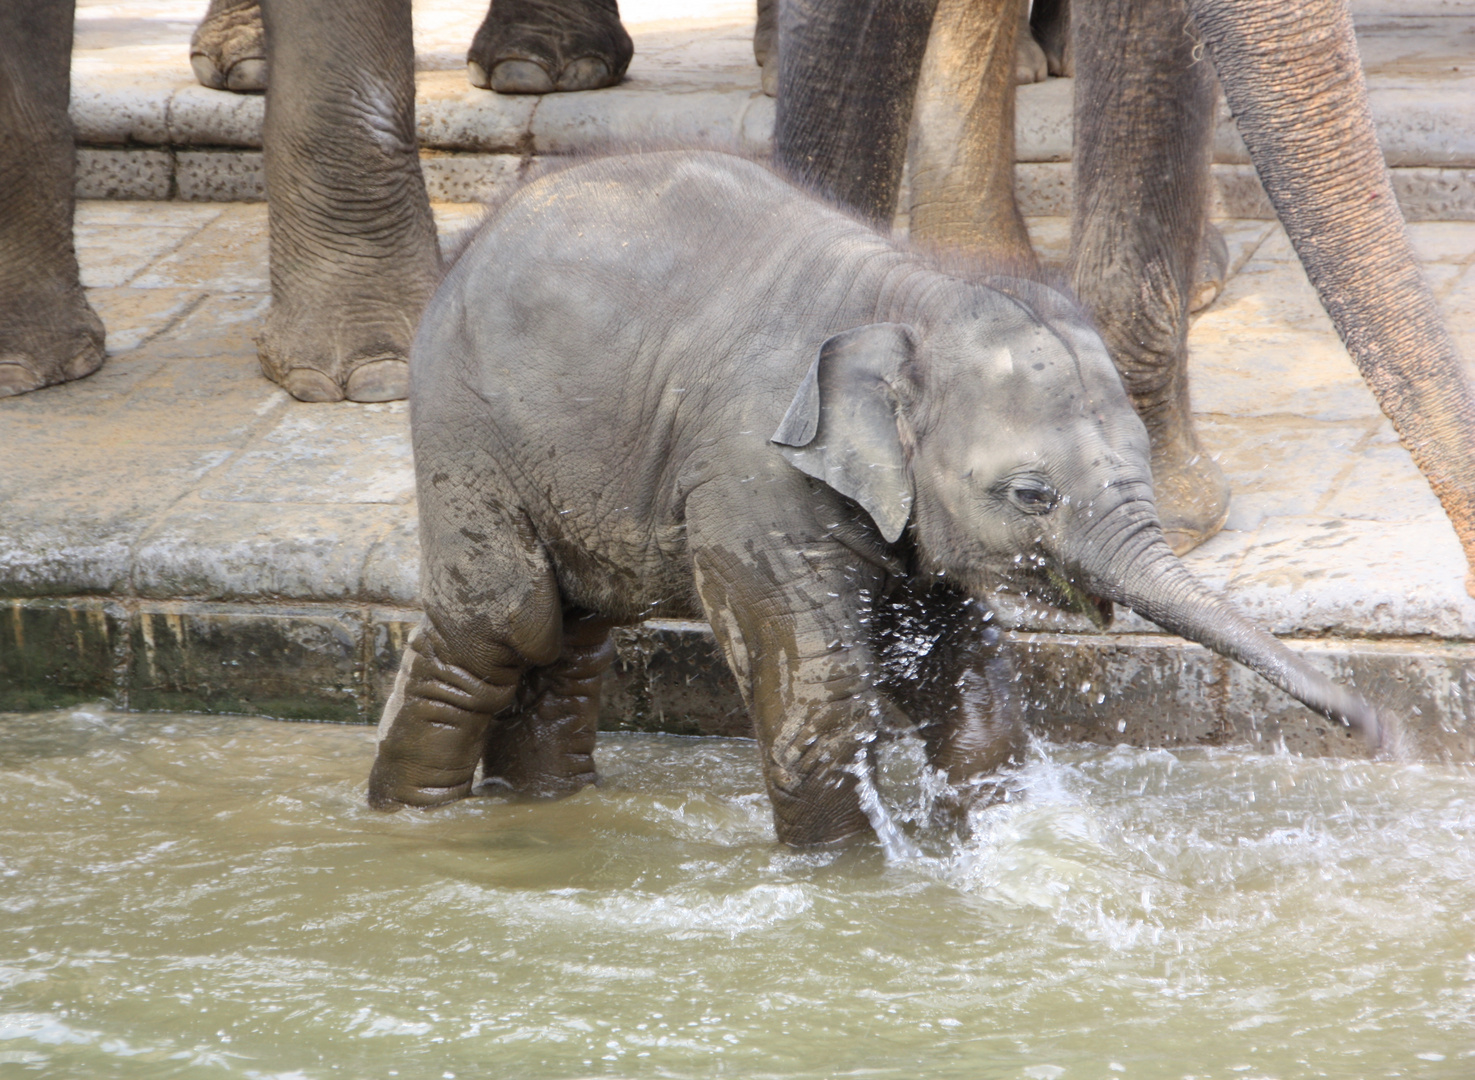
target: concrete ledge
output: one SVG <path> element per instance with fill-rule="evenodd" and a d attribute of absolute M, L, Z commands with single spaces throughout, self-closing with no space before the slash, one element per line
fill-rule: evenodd
<path fill-rule="evenodd" d="M 217 148 L 191 150 L 78 147 L 77 198 L 238 202 L 262 201 L 266 196 L 261 151 Z M 543 159 L 511 153 L 485 153 L 422 149 L 421 164 L 431 201 L 485 202 Z M 1406 219 L 1411 220 L 1475 220 L 1475 168 L 1418 167 L 1390 169 L 1394 190 Z M 1021 162 L 1016 165 L 1016 194 L 1024 216 L 1069 216 L 1073 199 L 1070 162 Z M 1217 218 L 1272 220 L 1276 217 L 1252 165 L 1216 163 L 1212 168 L 1211 215 Z"/>
<path fill-rule="evenodd" d="M 263 715 L 286 719 L 375 723 L 388 695 L 406 640 L 419 615 L 414 609 L 343 605 L 257 605 L 46 597 L 8 600 L 0 610 L 0 711 L 39 709 L 107 698 L 121 708 Z M 1148 746 L 1256 744 L 1317 756 L 1365 756 L 1356 740 L 1234 663 L 1167 634 L 1008 634 L 1018 674 L 1019 705 L 1032 730 L 1058 740 Z M 1412 755 L 1421 760 L 1475 762 L 1475 644 L 1412 639 L 1384 640 L 1319 638 L 1289 642 L 1318 668 L 1362 691 L 1403 724 Z M 616 632 L 617 660 L 606 686 L 601 717 L 603 729 L 732 736 L 752 735 L 749 717 L 709 628 L 700 622 L 655 621 Z"/>

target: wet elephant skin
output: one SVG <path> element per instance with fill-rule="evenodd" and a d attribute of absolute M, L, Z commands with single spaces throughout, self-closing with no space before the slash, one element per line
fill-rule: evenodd
<path fill-rule="evenodd" d="M 611 626 L 660 615 L 708 618 L 753 716 L 779 839 L 793 845 L 825 844 L 868 831 L 872 740 L 898 712 L 921 729 L 934 765 L 959 789 L 981 791 L 1019 746 L 993 608 L 1024 599 L 1099 613 L 1103 598 L 1132 606 L 1165 626 L 1244 662 L 1302 700 L 1377 741 L 1373 711 L 1204 591 L 1166 546 L 1152 500 L 1147 436 L 1100 339 L 1066 297 L 1028 280 L 958 278 L 740 157 L 673 150 L 590 161 L 530 182 L 489 216 L 432 298 L 414 344 L 411 408 L 422 538 L 424 621 L 412 638 L 384 717 L 369 799 L 378 808 L 437 805 L 469 794 L 479 762 L 490 779 L 531 795 L 563 795 L 592 780 L 593 719 Z"/>

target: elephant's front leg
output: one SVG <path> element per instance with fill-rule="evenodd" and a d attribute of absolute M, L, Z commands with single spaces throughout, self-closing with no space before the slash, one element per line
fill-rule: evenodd
<path fill-rule="evenodd" d="M 885 675 L 884 689 L 912 719 L 924 741 L 930 766 L 944 775 L 950 792 L 935 807 L 940 815 L 956 821 L 974 805 L 997 797 L 995 778 L 1000 770 L 1022 760 L 1027 735 L 1014 689 L 1012 660 L 986 609 L 954 589 L 939 586 L 924 593 L 904 589 L 879 610 L 875 621 L 876 645 Z"/>
<path fill-rule="evenodd" d="M 1071 247 L 1071 283 L 1096 320 L 1152 441 L 1152 475 L 1164 531 L 1173 549 L 1181 554 L 1216 533 L 1228 513 L 1229 489 L 1222 472 L 1202 448 L 1191 415 L 1187 371 L 1188 313 L 1206 218 L 1214 78 L 1181 0 L 1100 0 L 1075 10 L 1072 29 L 1076 69 L 1075 89 L 1074 207 Z"/>
<path fill-rule="evenodd" d="M 271 83 L 263 132 L 270 232 L 271 307 L 258 346 L 263 372 L 299 399 L 310 401 L 379 401 L 404 398 L 408 384 L 408 352 L 417 319 L 437 280 L 439 261 L 435 230 L 419 165 L 414 122 L 413 54 L 408 0 L 265 0 L 263 7 Z"/>
<path fill-rule="evenodd" d="M 779 841 L 797 847 L 831 844 L 872 831 L 863 796 L 874 792 L 872 749 L 880 713 L 875 685 L 877 670 L 868 642 L 861 596 L 872 573 L 855 555 L 836 544 L 773 546 L 733 535 L 724 542 L 705 540 L 694 546 L 694 566 L 702 605 L 741 688 L 753 720 Z"/>
<path fill-rule="evenodd" d="M 553 665 L 527 673 L 520 709 L 495 721 L 485 741 L 483 776 L 487 781 L 499 783 L 520 794 L 540 798 L 558 798 L 575 792 L 596 781 L 593 753 L 598 728 L 602 683 L 614 657 L 609 620 L 572 610 L 564 614 L 561 652 Z"/>
<path fill-rule="evenodd" d="M 68 115 L 73 3 L 60 0 L 8 0 L 0 6 L 0 398 L 88 375 L 102 365 L 104 354 L 104 327 L 84 296 L 72 237 L 74 152 L 72 127 Z"/>

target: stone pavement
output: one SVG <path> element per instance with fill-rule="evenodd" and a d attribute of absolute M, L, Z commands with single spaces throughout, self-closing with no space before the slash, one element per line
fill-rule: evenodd
<path fill-rule="evenodd" d="M 762 95 L 750 47 L 755 0 L 626 0 L 620 6 L 637 51 L 624 84 L 598 93 L 506 97 L 473 88 L 465 81 L 465 51 L 486 9 L 486 0 L 415 0 L 419 133 L 431 199 L 478 200 L 491 197 L 528 157 L 565 154 L 605 143 L 698 143 L 765 153 L 771 138 L 774 102 Z M 79 0 L 72 112 L 82 150 L 78 188 L 83 197 L 209 200 L 259 199 L 263 195 L 260 137 L 264 98 L 209 90 L 196 85 L 188 63 L 188 39 L 204 0 Z M 1353 0 L 1375 118 L 1405 216 L 1423 221 L 1475 218 L 1475 0 Z M 1027 216 L 1070 213 L 1071 80 L 1053 79 L 1019 89 L 1017 193 Z M 1273 217 L 1228 114 L 1221 104 L 1214 164 L 1217 216 Z"/>
<path fill-rule="evenodd" d="M 252 713 L 316 719 L 375 720 L 414 614 L 418 552 L 404 405 L 297 404 L 259 376 L 253 340 L 267 305 L 265 209 L 258 203 L 185 201 L 185 183 L 187 150 L 139 148 L 142 137 L 118 154 L 165 154 L 173 201 L 84 200 L 76 228 L 85 284 L 108 328 L 109 362 L 88 380 L 0 402 L 0 628 L 0 709 L 40 707 L 108 697 L 127 707 Z M 1336 339 L 1278 225 L 1251 217 L 1222 220 L 1235 271 L 1222 298 L 1195 322 L 1191 337 L 1195 402 L 1207 444 L 1225 466 L 1236 491 L 1227 529 L 1188 559 L 1192 568 L 1255 617 L 1406 720 L 1420 754 L 1475 761 L 1475 602 L 1463 592 L 1464 562 L 1452 530 Z M 1029 719 L 1057 737 L 1160 744 L 1258 738 L 1317 753 L 1355 753 L 1350 741 L 1245 671 L 1128 615 L 1109 634 L 1017 633 Z M 700 624 L 660 623 L 625 632 L 606 723 L 677 731 L 737 733 L 746 725 L 734 688 Z M 167 136 L 179 136 L 201 94 L 247 116 L 260 102 L 191 87 L 183 51 L 190 25 L 138 14 L 184 12 L 174 0 L 83 4 L 78 46 L 79 112 L 91 107 L 82 73 L 132 55 L 136 78 L 120 68 L 93 88 L 116 95 L 168 73 Z M 628 92 L 667 102 L 729 78 L 739 120 L 768 108 L 747 55 L 745 6 L 704 3 L 709 20 L 635 23 L 638 56 Z M 470 111 L 524 108 L 539 116 L 593 110 L 632 118 L 613 90 L 520 104 L 466 88 L 460 65 L 468 6 L 418 4 L 421 66 Z M 1412 238 L 1465 356 L 1475 358 L 1475 221 L 1429 220 L 1411 226 Z M 1428 57 L 1448 51 L 1449 66 L 1475 72 L 1471 5 L 1424 0 L 1451 31 L 1405 47 L 1421 61 L 1409 82 L 1429 76 Z M 1467 175 L 1475 110 L 1456 131 L 1437 94 L 1408 106 L 1444 163 L 1407 166 Z M 1063 257 L 1067 224 L 1061 216 L 1034 215 L 1029 228 L 1046 258 Z M 474 204 L 437 203 L 443 235 L 469 226 L 479 212 Z M 660 11 L 630 0 L 625 11 Z"/>

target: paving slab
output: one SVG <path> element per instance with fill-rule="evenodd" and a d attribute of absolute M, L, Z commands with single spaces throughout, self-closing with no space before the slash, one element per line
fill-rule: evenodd
<path fill-rule="evenodd" d="M 110 359 L 89 379 L 0 402 L 0 708 L 70 703 L 105 693 L 121 703 L 373 721 L 416 613 L 419 553 L 405 404 L 298 404 L 259 375 L 254 343 L 267 309 L 265 210 L 259 204 L 82 202 L 77 213 L 83 277 L 108 326 Z M 1431 757 L 1475 758 L 1475 601 L 1463 592 L 1464 560 L 1452 529 L 1333 333 L 1279 227 L 1263 221 L 1223 220 L 1233 273 L 1222 296 L 1191 327 L 1193 398 L 1207 448 L 1223 465 L 1236 491 L 1227 528 L 1187 559 L 1194 572 L 1324 667 L 1367 686 L 1414 720 L 1417 751 Z M 1252 738 L 1313 753 L 1356 753 L 1356 747 L 1297 705 L 1214 656 L 1124 612 L 1111 634 L 1017 633 L 1030 721 L 1059 736 L 1174 743 Z M 746 732 L 746 715 L 705 626 L 663 622 L 623 631 L 604 721 L 611 726 L 725 734 Z M 1466 356 L 1475 356 L 1475 222 L 1416 223 L 1411 239 Z M 1032 217 L 1026 224 L 1047 261 L 1065 256 L 1067 220 Z M 445 244 L 477 221 L 476 204 L 436 204 L 434 213 Z"/>

